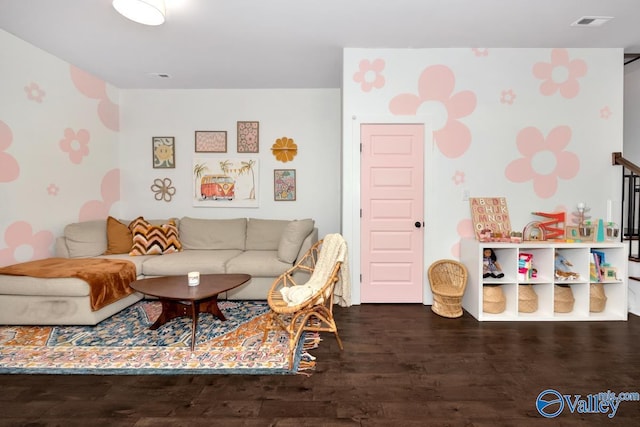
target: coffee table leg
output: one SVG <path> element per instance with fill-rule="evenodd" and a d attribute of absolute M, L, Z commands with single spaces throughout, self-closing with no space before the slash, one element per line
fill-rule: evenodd
<path fill-rule="evenodd" d="M 197 301 L 193 301 L 191 305 L 192 328 L 191 347 L 191 351 L 194 351 L 195 347 L 196 340 L 197 328 L 199 308 L 199 302 Z"/>
<path fill-rule="evenodd" d="M 200 311 L 201 312 L 209 313 L 216 317 L 222 321 L 227 321 L 224 315 L 221 311 L 217 303 L 217 295 L 207 300 L 200 302 L 202 303 Z"/>

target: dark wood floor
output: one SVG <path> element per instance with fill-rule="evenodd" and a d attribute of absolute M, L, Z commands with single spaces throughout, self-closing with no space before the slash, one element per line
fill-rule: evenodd
<path fill-rule="evenodd" d="M 345 348 L 341 353 L 333 336 L 325 335 L 320 347 L 312 353 L 317 357 L 317 370 L 310 376 L 72 376 L 0 375 L 0 425 L 58 426 L 301 426 L 305 425 L 420 426 L 468 426 L 589 425 L 640 426 L 640 402 L 622 402 L 614 418 L 609 419 L 604 414 L 573 414 L 566 408 L 558 418 L 546 419 L 537 412 L 535 404 L 538 394 L 545 389 L 554 389 L 563 394 L 595 394 L 609 390 L 616 392 L 640 392 L 640 318 L 630 314 L 629 322 L 600 322 L 480 323 L 467 314 L 459 319 L 445 319 L 433 314 L 428 306 L 391 304 L 336 308 L 336 316 Z"/>

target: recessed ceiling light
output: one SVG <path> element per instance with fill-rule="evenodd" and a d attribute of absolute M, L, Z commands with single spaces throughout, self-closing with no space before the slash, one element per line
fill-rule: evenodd
<path fill-rule="evenodd" d="M 603 25 L 614 17 L 606 16 L 584 16 L 579 19 L 571 24 L 571 26 L 592 27 L 598 27 Z"/>

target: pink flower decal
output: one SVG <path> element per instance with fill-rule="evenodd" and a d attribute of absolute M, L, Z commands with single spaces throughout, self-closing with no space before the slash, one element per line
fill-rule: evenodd
<path fill-rule="evenodd" d="M 418 95 L 406 93 L 398 95 L 390 101 L 389 110 L 396 115 L 416 115 L 419 111 L 433 117 L 434 138 L 439 149 L 446 157 L 457 158 L 466 152 L 471 143 L 471 133 L 467 126 L 462 123 L 457 119 L 470 115 L 476 108 L 476 95 L 471 91 L 464 91 L 454 94 L 455 82 L 455 77 L 451 69 L 443 65 L 437 65 L 426 68 L 420 76 L 418 84 Z"/>
<path fill-rule="evenodd" d="M 112 205 L 120 199 L 120 169 L 112 169 L 105 174 L 101 182 L 100 192 L 102 199 L 100 200 L 91 200 L 85 203 L 81 208 L 79 215 L 79 221 L 85 221 L 103 218 L 109 215 Z"/>
<path fill-rule="evenodd" d="M 542 62 L 536 63 L 533 68 L 533 76 L 544 81 L 540 86 L 540 92 L 546 96 L 550 96 L 559 91 L 564 98 L 573 98 L 578 95 L 580 88 L 578 79 L 587 75 L 587 65 L 583 60 L 579 59 L 570 60 L 568 50 L 559 48 L 552 50 L 550 63 Z"/>
<path fill-rule="evenodd" d="M 88 155 L 89 153 L 88 145 L 90 136 L 88 131 L 84 129 L 80 129 L 77 133 L 68 127 L 64 133 L 64 138 L 59 143 L 60 147 L 63 152 L 67 152 L 72 163 L 78 164 L 82 162 L 83 157 Z"/>
<path fill-rule="evenodd" d="M 78 90 L 87 97 L 98 100 L 98 106 L 97 110 L 99 119 L 109 129 L 115 131 L 119 131 L 119 107 L 108 98 L 105 81 L 102 80 L 74 66 L 70 66 L 70 72 L 72 81 Z"/>
<path fill-rule="evenodd" d="M 453 180 L 455 185 L 459 185 L 465 182 L 465 176 L 464 172 L 460 171 L 456 171 L 452 179 Z"/>
<path fill-rule="evenodd" d="M 489 52 L 488 48 L 472 48 L 472 51 L 476 57 L 484 57 L 488 56 Z"/>
<path fill-rule="evenodd" d="M 372 63 L 365 59 L 360 62 L 359 67 L 359 71 L 354 74 L 353 79 L 356 83 L 360 83 L 362 92 L 369 92 L 373 87 L 378 89 L 383 87 L 385 83 L 385 78 L 381 73 L 385 66 L 385 61 L 381 59 L 375 59 Z"/>
<path fill-rule="evenodd" d="M 59 191 L 59 187 L 56 185 L 52 183 L 47 188 L 47 193 L 52 196 L 57 196 L 57 195 Z"/>
<path fill-rule="evenodd" d="M 510 89 L 508 90 L 503 90 L 501 93 L 500 103 L 507 104 L 512 105 L 516 97 L 516 96 L 513 91 Z"/>
<path fill-rule="evenodd" d="M 0 265 L 9 265 L 21 262 L 46 258 L 50 256 L 50 248 L 54 240 L 53 234 L 49 231 L 41 231 L 34 234 L 30 224 L 23 221 L 18 221 L 8 226 L 5 231 L 4 239 L 7 246 L 5 249 L 0 249 Z"/>
<path fill-rule="evenodd" d="M 13 135 L 11 130 L 7 124 L 0 120 L 0 182 L 9 182 L 18 178 L 20 169 L 18 163 L 14 157 L 9 154 L 2 152 L 12 144 Z"/>
<path fill-rule="evenodd" d="M 606 106 L 600 110 L 600 117 L 605 120 L 610 118 L 612 114 L 612 113 L 608 106 Z"/>
<path fill-rule="evenodd" d="M 519 151 L 524 157 L 513 161 L 506 167 L 505 174 L 510 181 L 519 183 L 532 180 L 535 193 L 542 198 L 549 198 L 555 194 L 558 186 L 558 178 L 569 179 L 575 177 L 578 172 L 580 163 L 577 155 L 564 150 L 570 142 L 572 134 L 571 129 L 567 126 L 559 126 L 551 130 L 546 140 L 540 130 L 534 127 L 528 127 L 521 130 L 517 136 L 517 146 Z"/>
<path fill-rule="evenodd" d="M 41 103 L 45 94 L 47 94 L 42 90 L 37 83 L 36 83 L 31 82 L 29 86 L 25 86 L 24 89 L 27 95 L 27 98 L 38 103 Z"/>

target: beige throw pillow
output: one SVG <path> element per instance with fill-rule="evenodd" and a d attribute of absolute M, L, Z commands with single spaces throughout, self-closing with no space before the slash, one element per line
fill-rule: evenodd
<path fill-rule="evenodd" d="M 65 240 L 68 251 L 71 258 L 84 257 L 90 257 L 102 255 L 107 250 L 107 243 L 106 222 L 103 218 L 102 220 L 94 220 L 68 224 L 64 229 Z"/>
<path fill-rule="evenodd" d="M 313 230 L 315 222 L 311 219 L 304 219 L 291 221 L 285 228 L 278 247 L 278 259 L 283 262 L 292 263 L 295 261 L 304 240 L 309 234 Z"/>

